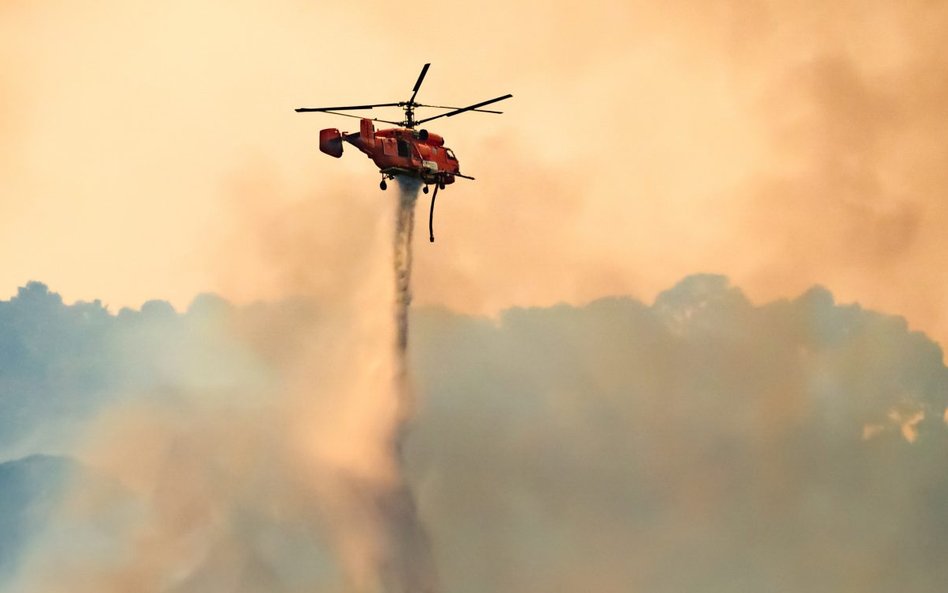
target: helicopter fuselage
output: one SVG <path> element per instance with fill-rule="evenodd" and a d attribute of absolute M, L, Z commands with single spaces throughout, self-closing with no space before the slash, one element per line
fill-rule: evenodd
<path fill-rule="evenodd" d="M 342 140 L 353 145 L 374 162 L 382 174 L 390 178 L 400 175 L 418 178 L 425 183 L 435 183 L 442 185 L 454 183 L 456 175 L 460 175 L 458 161 L 451 149 L 445 146 L 443 137 L 425 130 L 415 130 L 404 128 L 394 128 L 375 130 L 371 120 L 363 119 L 358 133 L 341 133 L 335 128 L 320 130 L 320 147 L 321 151 L 337 158 L 342 155 Z"/>

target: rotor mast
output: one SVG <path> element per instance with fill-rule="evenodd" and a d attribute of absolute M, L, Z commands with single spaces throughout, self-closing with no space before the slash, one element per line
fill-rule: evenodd
<path fill-rule="evenodd" d="M 414 105 L 411 103 L 406 103 L 402 105 L 405 112 L 405 120 L 399 123 L 404 127 L 408 129 L 414 129 L 415 125 L 414 114 Z"/>
<path fill-rule="evenodd" d="M 405 128 L 412 129 L 414 128 L 416 123 L 414 117 L 414 107 L 417 106 L 415 99 L 422 83 L 430 66 L 430 63 L 425 63 L 413 88 L 412 94 L 409 100 L 401 105 L 405 112 L 405 120 L 401 123 Z"/>

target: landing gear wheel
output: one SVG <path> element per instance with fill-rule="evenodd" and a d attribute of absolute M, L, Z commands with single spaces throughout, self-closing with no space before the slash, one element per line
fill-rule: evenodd
<path fill-rule="evenodd" d="M 441 190 L 445 189 L 445 184 L 442 180 L 442 182 L 441 183 L 440 181 L 438 185 Z"/>
<path fill-rule="evenodd" d="M 426 194 L 429 192 L 429 189 L 427 185 L 424 185 L 422 189 L 423 193 Z"/>
<path fill-rule="evenodd" d="M 384 191 L 385 190 L 387 189 L 387 184 L 384 178 L 383 178 L 380 183 L 379 185 L 380 189 Z"/>

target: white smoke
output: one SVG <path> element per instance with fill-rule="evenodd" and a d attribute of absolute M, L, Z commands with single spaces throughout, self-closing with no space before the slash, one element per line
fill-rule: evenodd
<path fill-rule="evenodd" d="M 77 482 L 67 497 L 58 520 L 38 542 L 22 569 L 15 591 L 184 592 L 215 590 L 285 592 L 320 590 L 365 593 L 433 593 L 437 587 L 430 547 L 402 468 L 401 449 L 413 407 L 406 358 L 411 269 L 411 240 L 417 184 L 404 184 L 390 209 L 380 208 L 358 260 L 348 262 L 359 271 L 351 292 L 312 318 L 293 312 L 288 323 L 265 316 L 233 324 L 227 309 L 215 318 L 213 330 L 229 344 L 224 360 L 216 360 L 213 349 L 188 348 L 189 338 L 171 309 L 153 324 L 141 324 L 132 333 L 135 344 L 163 335 L 171 361 L 148 360 L 163 367 L 159 381 L 136 394 L 124 392 L 88 428 L 78 454 L 95 472 L 96 479 Z M 285 328 L 283 338 L 301 343 L 293 352 L 268 344 L 275 326 Z M 216 373 L 217 366 L 229 362 L 242 370 Z"/>
<path fill-rule="evenodd" d="M 895 317 L 836 302 L 826 289 L 815 288 L 795 299 L 755 305 L 722 276 L 690 276 L 649 305 L 626 297 L 600 300 L 585 306 L 509 310 L 498 321 L 431 310 L 412 315 L 411 368 L 424 405 L 408 413 L 399 393 L 398 333 L 393 318 L 401 309 L 392 280 L 393 201 L 369 236 L 364 261 L 352 260 L 362 278 L 344 306 L 291 302 L 180 315 L 153 305 L 147 313 L 110 316 L 89 305 L 67 307 L 35 290 L 0 310 L 11 352 L 42 337 L 65 348 L 38 358 L 19 358 L 19 368 L 55 379 L 43 388 L 72 383 L 95 368 L 129 376 L 155 394 L 108 407 L 81 453 L 103 478 L 78 484 L 39 542 L 14 593 L 79 591 L 334 593 L 419 590 L 529 592 L 748 590 L 924 593 L 943 590 L 948 574 L 939 561 L 948 551 L 945 408 L 948 403 L 948 375 L 939 346 Z M 430 530 L 439 568 L 436 576 L 419 513 Z M 112 351 L 111 356 L 86 360 L 83 353 Z M 121 336 L 122 349 L 108 348 L 110 336 Z M 403 430 L 414 417 L 410 440 Z"/>

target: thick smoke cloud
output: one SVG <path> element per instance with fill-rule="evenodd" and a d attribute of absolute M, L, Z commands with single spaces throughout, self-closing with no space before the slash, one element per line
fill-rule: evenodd
<path fill-rule="evenodd" d="M 68 492 L 63 518 L 66 532 L 90 536 L 62 538 L 61 531 L 38 537 L 35 552 L 25 564 L 14 590 L 165 591 L 190 591 L 220 587 L 246 572 L 253 590 L 297 590 L 301 587 L 370 592 L 405 587 L 409 574 L 422 573 L 398 537 L 414 533 L 414 506 L 405 488 L 395 446 L 403 411 L 394 383 L 401 365 L 396 358 L 394 273 L 390 264 L 395 204 L 390 211 L 375 209 L 375 230 L 350 264 L 362 272 L 346 299 L 319 304 L 316 326 L 306 308 L 284 307 L 271 313 L 252 307 L 233 314 L 227 304 L 206 296 L 179 317 L 167 302 L 146 303 L 140 314 L 124 311 L 114 318 L 95 305 L 113 333 L 101 344 L 117 354 L 102 371 L 116 383 L 71 446 L 81 460 L 122 487 L 116 490 L 85 479 Z M 56 296 L 35 285 L 61 316 L 73 315 Z M 56 335 L 55 324 L 40 323 L 33 333 Z M 294 550 L 284 565 L 273 566 L 272 556 L 287 557 L 281 550 Z M 293 529 L 276 530 L 267 526 L 287 524 Z M 73 415 L 72 424 L 82 424 L 81 415 Z M 86 539 L 104 543 L 90 547 Z"/>
<path fill-rule="evenodd" d="M 424 339 L 417 357 L 428 403 L 412 445 L 424 505 L 449 590 L 542 591 L 719 591 L 764 589 L 775 591 L 932 591 L 944 586 L 946 575 L 936 559 L 948 536 L 948 519 L 939 503 L 948 485 L 939 466 L 948 445 L 943 420 L 948 384 L 940 349 L 921 334 L 906 331 L 905 320 L 835 303 L 828 291 L 817 287 L 794 299 L 755 307 L 722 277 L 695 276 L 662 293 L 651 307 L 630 299 L 606 299 L 581 307 L 510 310 L 496 323 L 445 314 L 419 317 Z"/>
<path fill-rule="evenodd" d="M 948 399 L 948 376 L 939 346 L 895 317 L 836 302 L 827 290 L 815 287 L 796 298 L 755 306 L 722 276 L 692 276 L 645 304 L 630 298 L 603 299 L 587 305 L 508 310 L 497 321 L 425 309 L 413 314 L 411 362 L 422 405 L 405 446 L 409 469 L 445 591 L 659 591 L 761 589 L 780 591 L 933 591 L 948 583 L 940 558 L 948 551 L 948 519 L 941 505 L 948 488 L 941 466 L 948 447 L 943 417 Z M 301 301 L 234 307 L 207 297 L 183 314 L 154 302 L 146 312 L 109 315 L 98 305 L 66 305 L 35 284 L 21 306 L 19 348 L 43 333 L 56 344 L 72 330 L 78 352 L 110 352 L 98 367 L 72 355 L 59 355 L 62 368 L 87 369 L 100 385 L 120 383 L 139 397 L 82 395 L 85 438 L 71 447 L 100 477 L 81 480 L 43 532 L 34 537 L 30 558 L 20 565 L 21 590 L 44 590 L 26 578 L 64 574 L 92 583 L 109 571 L 116 586 L 147 591 L 195 591 L 221 587 L 239 591 L 371 590 L 373 585 L 346 579 L 377 535 L 371 514 L 362 522 L 374 452 L 331 447 L 357 434 L 332 425 L 366 417 L 357 408 L 382 402 L 317 388 L 282 414 L 279 403 L 260 397 L 277 384 L 293 382 L 293 359 L 310 360 L 310 381 L 332 386 L 336 361 L 312 357 L 312 340 L 337 336 L 323 304 Z M 202 383 L 195 399 L 195 376 L 183 351 L 206 356 L 200 367 L 220 369 L 217 381 Z M 17 429 L 20 438 L 49 420 L 80 417 L 61 407 L 45 410 Z M 314 410 L 332 420 L 304 436 L 295 432 L 294 416 Z M 49 320 L 81 319 L 97 310 L 104 334 Z M 138 357 L 161 365 L 127 366 Z M 319 351 L 331 360 L 336 344 Z M 243 389 L 249 372 L 257 387 Z"/>

